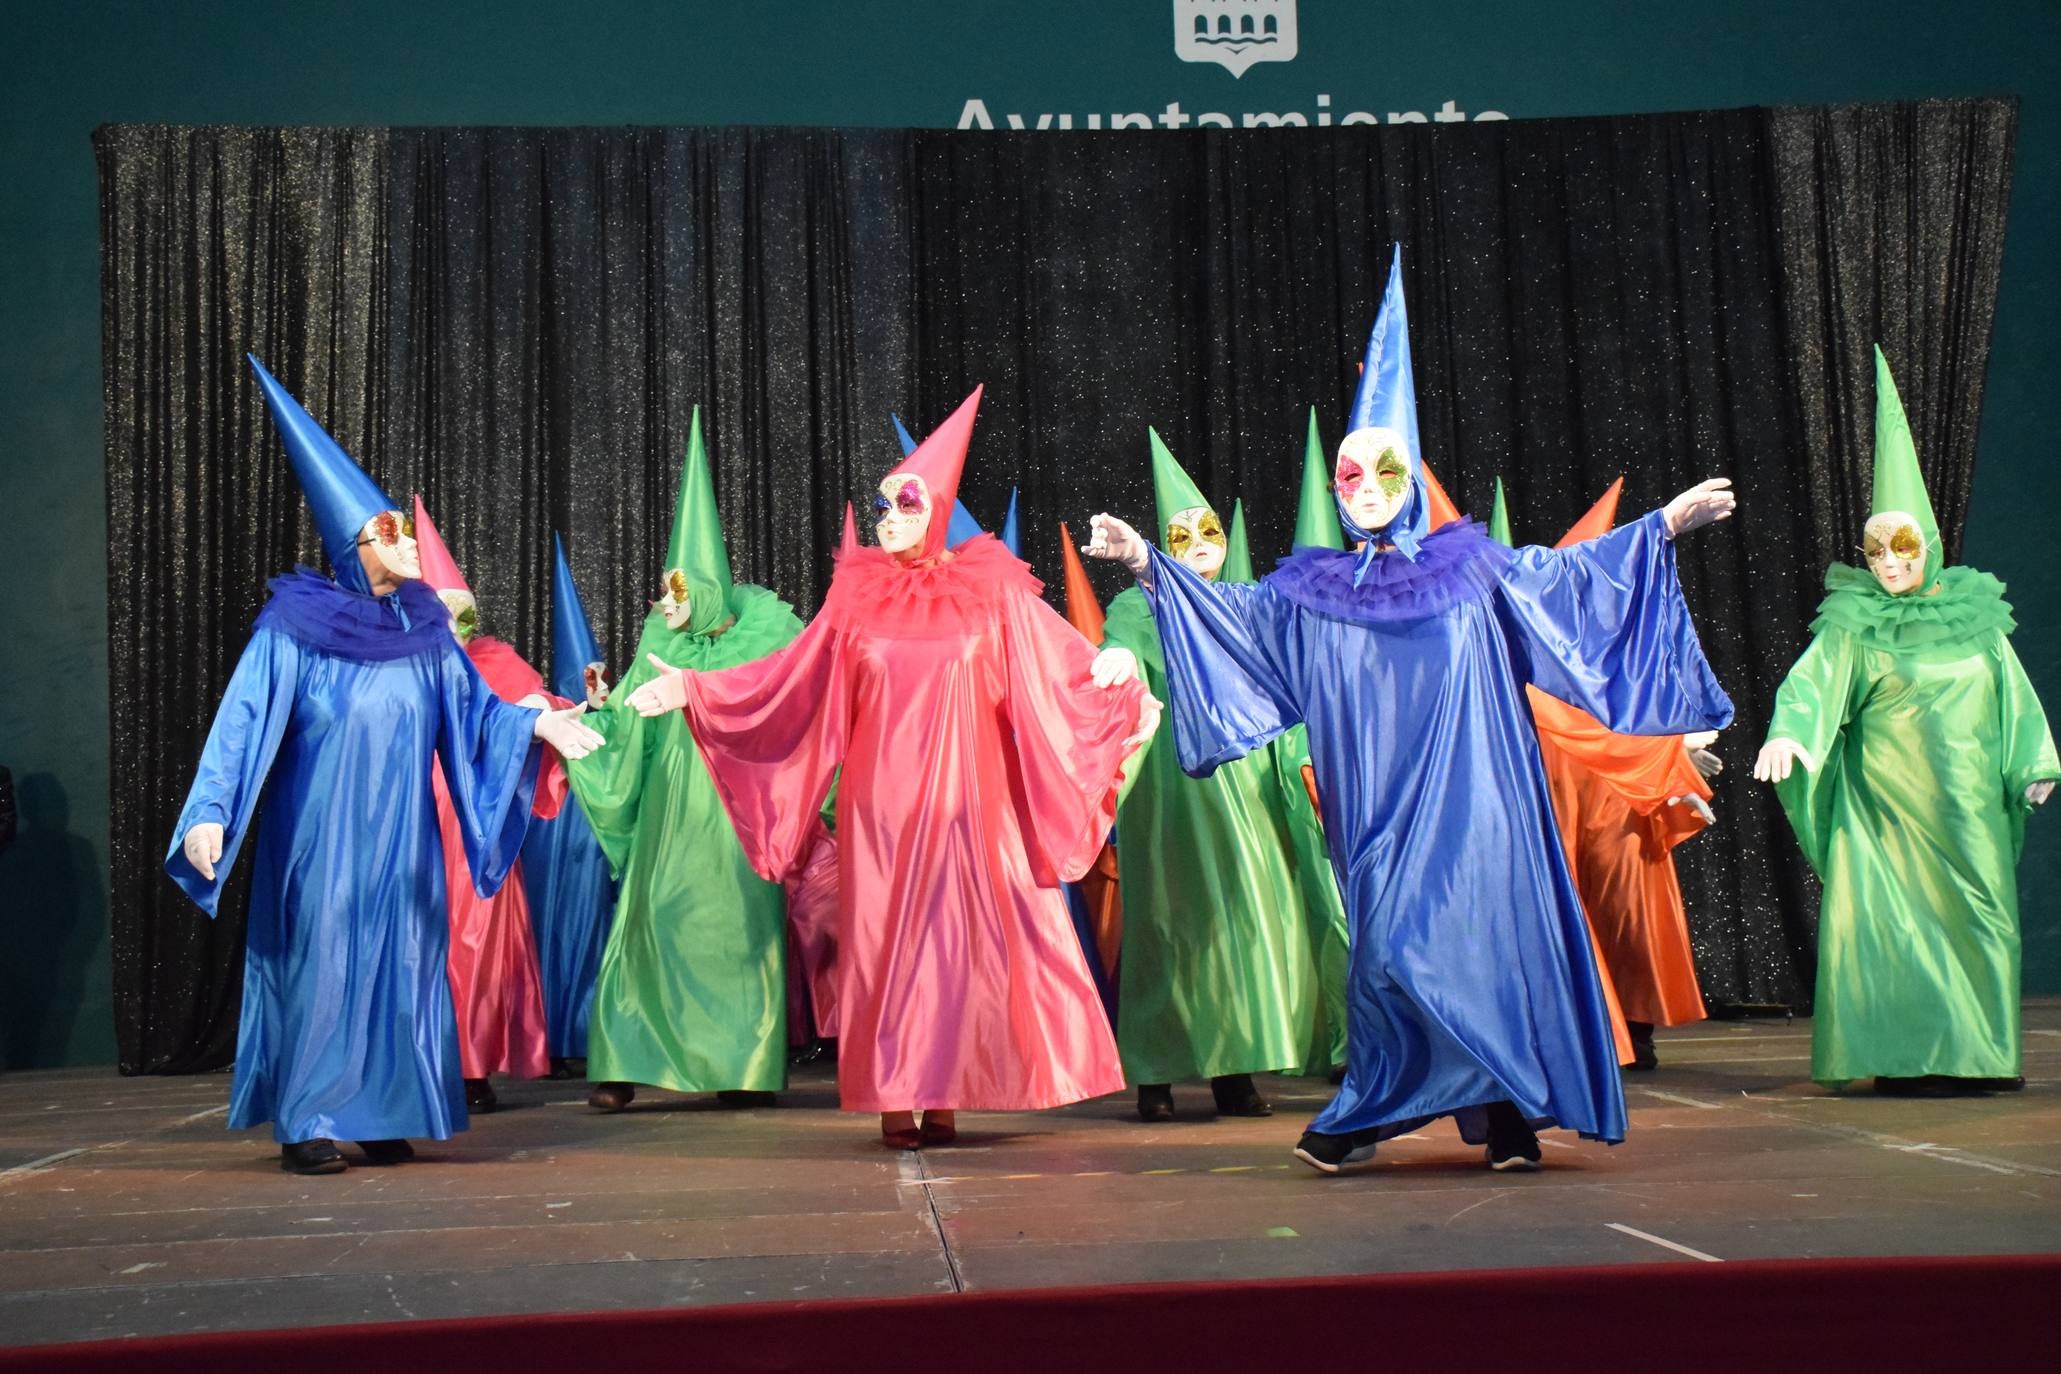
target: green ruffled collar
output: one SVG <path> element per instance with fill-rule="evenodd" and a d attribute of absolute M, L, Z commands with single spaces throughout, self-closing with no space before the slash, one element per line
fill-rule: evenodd
<path fill-rule="evenodd" d="M 1850 634 L 1869 647 L 1894 651 L 1935 650 L 1965 647 L 1999 633 L 2007 635 L 2016 628 L 2010 604 L 2002 598 L 2006 586 L 1994 576 L 1963 565 L 1944 569 L 1932 594 L 1890 595 L 1867 570 L 1845 564 L 1832 564 L 1825 576 L 1827 592 L 1810 627 L 1813 635 L 1833 626 Z"/>

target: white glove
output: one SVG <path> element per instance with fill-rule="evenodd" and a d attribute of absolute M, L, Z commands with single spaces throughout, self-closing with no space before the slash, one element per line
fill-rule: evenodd
<path fill-rule="evenodd" d="M 647 660 L 658 674 L 630 694 L 627 703 L 643 717 L 654 717 L 683 709 L 686 703 L 686 691 L 681 673 L 655 654 L 647 654 Z"/>
<path fill-rule="evenodd" d="M 1121 646 L 1110 646 L 1098 652 L 1091 665 L 1091 681 L 1096 688 L 1108 688 L 1123 685 L 1139 677 L 1139 664 L 1133 652 Z"/>
<path fill-rule="evenodd" d="M 533 729 L 534 737 L 547 743 L 566 760 L 580 759 L 604 745 L 604 737 L 579 720 L 587 709 L 584 702 L 563 710 L 543 710 L 537 715 Z"/>
<path fill-rule="evenodd" d="M 1752 774 L 1756 780 L 1767 782 L 1783 782 L 1790 776 L 1792 764 L 1799 763 L 1807 771 L 1816 771 L 1816 765 L 1807 750 L 1795 741 L 1780 737 L 1769 739 L 1758 754 Z"/>
<path fill-rule="evenodd" d="M 2024 794 L 2028 803 L 2034 806 L 2043 805 L 2049 798 L 2055 788 L 2055 781 L 2051 779 L 2034 781 L 2026 786 Z M 189 834 L 189 844 L 192 839 Z"/>
<path fill-rule="evenodd" d="M 1141 698 L 1141 709 L 1139 721 L 1135 732 L 1121 743 L 1127 751 L 1141 746 L 1153 736 L 1161 720 L 1164 704 L 1148 693 Z"/>
<path fill-rule="evenodd" d="M 184 856 L 192 867 L 204 880 L 213 881 L 215 877 L 215 865 L 221 858 L 224 846 L 224 827 L 219 823 L 203 822 L 194 825 L 185 834 L 182 845 Z"/>
<path fill-rule="evenodd" d="M 1089 544 L 1082 546 L 1082 552 L 1091 557 L 1121 562 L 1135 574 L 1143 574 L 1149 567 L 1148 545 L 1132 526 L 1114 516 L 1104 513 L 1093 517 L 1091 521 L 1092 538 Z"/>
<path fill-rule="evenodd" d="M 1715 824 L 1716 820 L 1714 812 L 1704 798 L 1695 794 L 1687 794 L 1670 799 L 1670 804 L 1686 806 L 1694 812 L 1707 824 Z"/>
<path fill-rule="evenodd" d="M 1736 509 L 1736 497 L 1730 489 L 1731 479 L 1717 478 L 1704 481 L 1675 497 L 1662 511 L 1669 537 L 1673 538 L 1706 525 L 1729 518 Z"/>

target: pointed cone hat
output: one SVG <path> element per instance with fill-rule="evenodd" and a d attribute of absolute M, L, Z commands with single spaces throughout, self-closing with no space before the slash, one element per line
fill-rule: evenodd
<path fill-rule="evenodd" d="M 978 385 L 941 425 L 915 447 L 888 475 L 907 474 L 921 477 L 928 492 L 932 515 L 920 556 L 928 560 L 940 556 L 948 547 L 949 523 L 935 517 L 956 501 L 975 419 L 984 388 Z"/>
<path fill-rule="evenodd" d="M 947 547 L 955 548 L 984 531 L 976 519 L 955 495 L 946 535 Z M 896 414 L 890 414 L 905 459 L 914 453 L 917 447 L 917 442 Z"/>
<path fill-rule="evenodd" d="M 1012 487 L 1008 507 L 999 534 L 999 539 L 1012 556 L 1021 558 L 1021 546 L 1018 513 L 1018 493 L 1016 488 Z"/>
<path fill-rule="evenodd" d="M 689 633 L 708 634 L 728 618 L 732 575 L 704 439 L 700 406 L 693 409 L 674 518 L 663 571 L 668 578 L 675 570 L 685 577 L 690 593 Z"/>
<path fill-rule="evenodd" d="M 306 499 L 336 580 L 355 590 L 368 591 L 355 544 L 368 520 L 383 511 L 397 511 L 403 508 L 384 492 L 263 366 L 254 355 L 247 355 L 290 463 Z"/>
<path fill-rule="evenodd" d="M 1514 547 L 1505 490 L 1501 479 L 1498 475 L 1494 480 L 1494 496 L 1488 531 L 1490 538 L 1508 547 Z"/>
<path fill-rule="evenodd" d="M 1883 350 L 1877 345 L 1874 351 L 1876 371 L 1876 394 L 1873 484 L 1870 517 L 1898 510 L 1914 517 L 1927 550 L 1922 586 L 1928 588 L 1937 580 L 1945 559 L 1937 520 L 1924 483 L 1907 417 Z"/>
<path fill-rule="evenodd" d="M 1344 549 L 1344 536 L 1332 490 L 1333 467 L 1323 448 L 1316 411 L 1312 406 L 1310 413 L 1293 546 Z"/>
<path fill-rule="evenodd" d="M 1069 623 L 1092 643 L 1099 645 L 1103 642 L 1105 617 L 1077 548 L 1065 523 L 1059 525 L 1062 553 L 1065 596 L 1065 614 Z"/>
<path fill-rule="evenodd" d="M 1567 532 L 1556 544 L 1555 548 L 1564 548 L 1599 537 L 1614 528 L 1618 504 L 1624 480 L 1620 475 L 1591 507 Z"/>
<path fill-rule="evenodd" d="M 1423 484 L 1427 510 L 1427 531 L 1436 530 L 1461 518 L 1460 512 L 1427 464 L 1419 464 L 1419 471 Z"/>
<path fill-rule="evenodd" d="M 1172 455 L 1155 429 L 1148 428 L 1158 530 L 1154 542 L 1163 546 L 1174 516 L 1184 511 L 1199 507 L 1213 509 L 1198 487 Z"/>
<path fill-rule="evenodd" d="M 1256 581 L 1251 557 L 1248 532 L 1241 499 L 1234 499 L 1234 508 L 1228 536 L 1226 553 L 1217 578 L 1220 583 L 1250 583 Z"/>
<path fill-rule="evenodd" d="M 1380 534 L 1406 557 L 1414 558 L 1419 541 L 1432 526 L 1428 489 L 1419 434 L 1399 245 L 1393 256 L 1381 306 L 1370 333 L 1353 404 L 1347 420 L 1347 439 L 1364 430 L 1381 429 L 1397 436 L 1411 472 L 1413 492 Z M 1373 557 L 1376 533 L 1347 524 L 1349 534 L 1368 540 L 1367 557 Z"/>
<path fill-rule="evenodd" d="M 605 661 L 573 578 L 562 539 L 554 532 L 554 559 L 552 625 L 552 689 L 557 695 L 577 701 L 585 698 L 584 670 L 588 665 Z"/>
<path fill-rule="evenodd" d="M 840 556 L 853 552 L 859 547 L 854 508 L 851 502 L 847 501 L 844 514 L 838 552 Z"/>
<path fill-rule="evenodd" d="M 414 499 L 413 510 L 422 582 L 437 593 L 458 592 L 470 595 L 469 586 L 428 513 L 418 493 Z"/>

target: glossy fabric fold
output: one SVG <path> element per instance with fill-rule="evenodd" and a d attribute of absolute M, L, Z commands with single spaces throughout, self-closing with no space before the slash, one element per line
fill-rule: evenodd
<path fill-rule="evenodd" d="M 786 913 L 782 889 L 753 872 L 714 790 L 702 752 L 678 715 L 644 718 L 627 704 L 631 694 L 654 675 L 650 653 L 673 666 L 709 670 L 762 659 L 791 641 L 802 626 L 789 607 L 765 589 L 738 584 L 729 593 L 735 622 L 718 635 L 673 631 L 656 611 L 648 615 L 629 669 L 605 708 L 584 718 L 607 737 L 606 747 L 567 765 L 576 795 L 620 880 L 620 896 L 597 978 L 589 1024 L 588 1075 L 592 1080 L 643 1083 L 685 1092 L 780 1089 L 786 1072 Z"/>
<path fill-rule="evenodd" d="M 272 1121 L 277 1140 L 445 1137 L 466 1126 L 454 1015 L 446 969 L 448 934 L 444 866 L 431 778 L 433 758 L 454 804 L 457 828 L 478 892 L 498 889 L 516 858 L 528 821 L 541 752 L 532 739 L 534 713 L 497 700 L 437 619 L 438 639 L 408 656 L 371 660 L 340 656 L 261 623 L 230 680 L 167 857 L 166 872 L 211 915 L 222 883 L 262 810 L 254 863 L 243 1000 L 229 1118 L 234 1130 Z M 202 879 L 184 859 L 180 838 L 202 820 L 225 825 L 224 852 L 213 883 Z M 407 629 L 400 601 L 375 603 L 400 635 Z"/>
<path fill-rule="evenodd" d="M 1615 729 L 1668 734 L 1723 725 L 1731 715 L 1689 626 L 1663 528 L 1651 518 L 1575 549 L 1504 551 L 1464 521 L 1428 535 L 1413 566 L 1443 568 L 1444 608 L 1418 618 L 1398 618 L 1381 574 L 1401 560 L 1379 559 L 1356 616 L 1311 609 L 1274 586 L 1279 573 L 1256 586 L 1210 586 L 1155 550 L 1150 572 L 1182 765 L 1201 774 L 1301 721 L 1306 725 L 1329 849 L 1351 926 L 1347 1081 L 1311 1128 L 1335 1134 L 1373 1128 L 1386 1138 L 1451 1113 L 1468 1140 L 1482 1139 L 1485 1104 L 1510 1099 L 1525 1116 L 1614 1142 L 1626 1125 L 1610 1023 L 1587 930 L 1554 824 L 1530 711 L 1521 688 L 1527 680 L 1570 694 Z M 1351 556 L 1304 549 L 1295 560 Z"/>
<path fill-rule="evenodd" d="M 533 821 L 522 851 L 522 872 L 529 903 L 543 990 L 548 1054 L 553 1057 L 585 1058 L 588 1051 L 588 1029 L 594 990 L 617 899 L 606 856 L 582 808 L 575 799 L 553 819 Z"/>
<path fill-rule="evenodd" d="M 938 562 L 905 568 L 875 547 L 842 551 L 823 611 L 787 650 L 739 670 L 686 674 L 687 714 L 746 852 L 761 875 L 786 879 L 805 861 L 818 807 L 837 772 L 839 1088 L 849 1110 L 1046 1108 L 1116 1090 L 1123 1082 L 1113 1039 L 1058 886 L 1091 866 L 1111 825 L 1121 743 L 1138 719 L 1141 686 L 1103 691 L 1089 685 L 1090 645 L 1037 597 L 1038 582 L 990 536 L 979 536 Z"/>

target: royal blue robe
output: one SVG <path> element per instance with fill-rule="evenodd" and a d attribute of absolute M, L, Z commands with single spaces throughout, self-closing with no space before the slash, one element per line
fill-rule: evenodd
<path fill-rule="evenodd" d="M 587 1055 L 588 1026 L 596 982 L 617 899 L 617 884 L 611 879 L 607 858 L 577 797 L 570 799 L 556 818 L 533 822 L 523 847 L 523 878 L 528 898 L 544 987 L 548 1050 L 551 1057 L 583 1058 Z"/>
<path fill-rule="evenodd" d="M 1348 1069 L 1342 1089 L 1309 1129 L 1333 1135 L 1372 1130 L 1385 1139 L 1450 1113 L 1469 1142 L 1485 1138 L 1485 1105 L 1508 1099 L 1535 1125 L 1557 1124 L 1606 1141 L 1622 1140 L 1626 1121 L 1612 1032 L 1581 908 L 1555 827 L 1524 683 L 1584 708 L 1620 733 L 1673 734 L 1724 726 L 1733 713 L 1699 646 L 1677 583 L 1672 547 L 1658 513 L 1568 550 L 1504 549 L 1465 520 L 1425 537 L 1414 561 L 1392 552 L 1375 557 L 1357 582 L 1355 553 L 1302 548 L 1259 585 L 1211 585 L 1155 549 L 1151 556 L 1155 613 L 1166 656 L 1173 732 L 1183 769 L 1199 777 L 1305 721 L 1330 855 L 1350 919 Z"/>
<path fill-rule="evenodd" d="M 449 940 L 442 849 L 431 783 L 433 759 L 441 760 L 479 893 L 492 896 L 517 858 L 528 823 L 539 759 L 532 738 L 536 712 L 500 702 L 449 634 L 442 605 L 418 582 L 385 599 L 354 593 L 304 569 L 277 580 L 221 702 L 166 860 L 167 873 L 211 917 L 229 869 L 260 815 L 248 918 L 244 990 L 228 1125 L 235 1130 L 271 1121 L 277 1140 L 444 1138 L 467 1125 L 446 959 Z M 181 847 L 188 829 L 206 821 L 224 826 L 223 851 L 212 882 L 193 870 Z"/>

